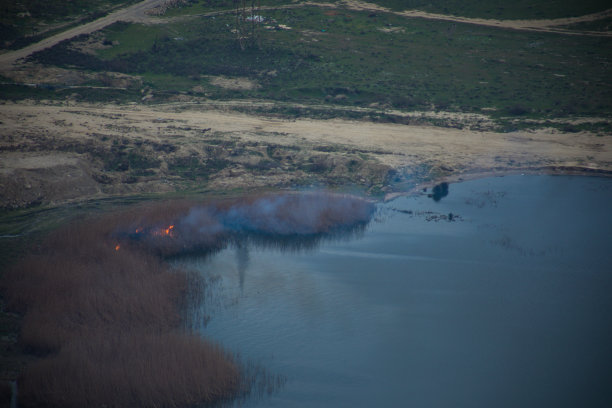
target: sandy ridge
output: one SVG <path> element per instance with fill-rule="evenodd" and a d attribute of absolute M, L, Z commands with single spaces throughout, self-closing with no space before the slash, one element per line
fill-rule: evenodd
<path fill-rule="evenodd" d="M 335 143 L 367 149 L 374 149 L 382 146 L 398 155 L 381 155 L 380 160 L 396 167 L 413 164 L 415 158 L 445 162 L 448 166 L 468 169 L 473 168 L 497 167 L 495 156 L 520 157 L 532 164 L 567 166 L 586 165 L 591 168 L 612 171 L 612 142 L 607 138 L 586 132 L 576 133 L 564 133 L 551 129 L 505 133 L 427 126 L 411 126 L 398 124 L 365 122 L 340 119 L 321 120 L 317 119 L 279 119 L 218 110 L 213 107 L 200 107 L 193 105 L 144 106 L 140 105 L 131 106 L 80 104 L 74 106 L 19 103 L 9 103 L 2 106 L 0 117 L 3 123 L 4 133 L 36 128 L 62 133 L 67 137 L 80 137 L 86 132 L 107 132 L 108 125 L 129 125 L 138 129 L 138 136 L 157 138 L 160 120 L 179 122 L 194 129 L 210 128 L 214 131 L 238 134 L 246 138 L 277 138 L 276 142 L 284 144 L 317 143 Z M 75 124 L 72 128 L 59 127 L 54 124 L 63 121 Z"/>
<path fill-rule="evenodd" d="M 341 160 L 348 151 L 363 151 L 382 165 L 394 168 L 408 179 L 421 180 L 423 168 L 433 172 L 427 179 L 451 181 L 475 176 L 544 171 L 612 174 L 612 139 L 586 132 L 564 133 L 551 129 L 505 133 L 427 126 L 418 126 L 333 119 L 327 120 L 303 119 L 290 120 L 243 114 L 211 107 L 175 104 L 166 106 L 81 104 L 76 105 L 62 104 L 48 105 L 23 102 L 4 104 L 0 110 L 3 134 L 36 138 L 40 141 L 47 140 L 47 149 L 25 152 L 8 149 L 0 155 L 0 175 L 7 180 L 20 173 L 31 186 L 60 185 L 53 198 L 58 204 L 68 199 L 102 198 L 106 195 L 90 175 L 97 171 L 83 154 L 54 151 L 53 146 L 77 140 L 81 142 L 104 135 L 111 141 L 116 138 L 175 145 L 179 149 L 192 150 L 210 137 L 214 139 L 277 146 L 297 147 L 299 151 L 320 155 L 312 146 L 335 146 L 329 160 Z M 237 175 L 230 170 L 217 178 L 212 188 L 227 189 L 283 185 L 280 179 L 266 176 L 255 179 L 248 173 Z M 159 192 L 174 189 L 161 177 L 156 180 L 149 180 L 146 185 L 118 186 L 114 193 L 128 194 L 139 191 Z M 12 143 L 6 138 L 7 147 Z"/>

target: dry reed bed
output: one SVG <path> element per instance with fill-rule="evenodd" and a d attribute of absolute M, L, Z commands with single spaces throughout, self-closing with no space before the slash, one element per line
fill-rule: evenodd
<path fill-rule="evenodd" d="M 20 340 L 23 347 L 43 357 L 27 368 L 19 382 L 20 406 L 80 407 L 186 407 L 228 400 L 247 393 L 255 380 L 242 373 L 240 363 L 218 346 L 185 330 L 182 317 L 190 285 L 195 277 L 187 272 L 170 268 L 163 257 L 187 251 L 212 251 L 229 244 L 239 234 L 290 237 L 317 237 L 335 230 L 367 223 L 373 212 L 373 204 L 356 198 L 325 194 L 292 194 L 254 197 L 205 203 L 181 202 L 159 203 L 68 225 L 52 233 L 20 263 L 2 278 L 2 291 L 8 307 L 24 315 Z"/>

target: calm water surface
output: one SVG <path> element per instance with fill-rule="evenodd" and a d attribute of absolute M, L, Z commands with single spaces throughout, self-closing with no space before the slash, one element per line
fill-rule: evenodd
<path fill-rule="evenodd" d="M 513 176 L 450 184 L 447 195 L 436 201 L 425 194 L 384 203 L 362 236 L 324 243 L 315 249 L 296 251 L 252 247 L 230 248 L 210 258 L 191 258 L 178 261 L 220 277 L 216 290 L 203 307 L 212 320 L 199 328 L 200 332 L 272 372 L 287 377 L 285 387 L 267 398 L 246 400 L 245 407 L 612 407 L 612 179 L 544 176 Z"/>

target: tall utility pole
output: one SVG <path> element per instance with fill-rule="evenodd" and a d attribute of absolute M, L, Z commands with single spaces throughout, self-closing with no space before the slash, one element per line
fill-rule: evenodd
<path fill-rule="evenodd" d="M 241 49 L 244 50 L 248 47 L 256 44 L 258 28 L 261 17 L 259 14 L 260 8 L 260 0 L 234 0 L 236 12 L 236 28 L 235 28 L 237 39 Z"/>

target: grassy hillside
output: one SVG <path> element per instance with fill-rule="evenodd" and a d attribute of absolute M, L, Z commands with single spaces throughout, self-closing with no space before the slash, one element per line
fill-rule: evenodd
<path fill-rule="evenodd" d="M 212 16 L 180 17 L 165 24 L 145 25 L 118 23 L 88 38 L 77 38 L 35 55 L 34 59 L 42 63 L 99 72 L 114 71 L 142 76 L 144 84 L 158 91 L 181 91 L 211 98 L 258 98 L 309 103 L 327 103 L 358 107 L 374 106 L 401 109 L 438 109 L 477 112 L 484 109 L 504 115 L 549 117 L 563 115 L 610 115 L 611 110 L 612 88 L 609 80 L 612 55 L 612 38 L 577 36 L 509 30 L 448 22 L 400 17 L 392 14 L 305 7 L 262 11 L 265 21 L 259 28 L 256 42 L 242 51 L 234 35 L 235 18 L 231 13 Z M 253 86 L 236 89 L 221 88 L 214 80 L 219 77 L 248 79 Z M 80 44 L 94 41 L 107 45 L 85 53 Z"/>

